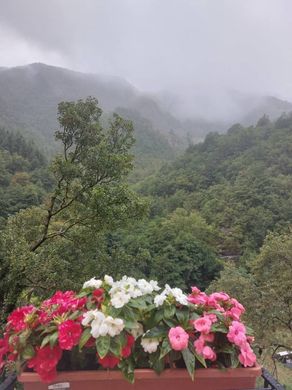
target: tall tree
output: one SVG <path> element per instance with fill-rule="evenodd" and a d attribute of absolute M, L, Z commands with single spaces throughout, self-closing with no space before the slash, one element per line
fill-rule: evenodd
<path fill-rule="evenodd" d="M 60 125 L 60 130 L 56 132 L 56 139 L 62 142 L 62 153 L 55 158 L 51 166 L 51 171 L 55 181 L 54 188 L 43 205 L 25 210 L 10 218 L 3 235 L 0 298 L 6 311 L 10 310 L 18 299 L 26 299 L 36 293 L 43 294 L 58 288 L 71 288 L 79 284 L 84 278 L 94 274 L 95 265 L 98 260 L 98 237 L 102 232 L 114 229 L 129 220 L 141 217 L 146 209 L 146 203 L 127 187 L 123 179 L 132 168 L 133 155 L 129 152 L 134 142 L 132 123 L 115 114 L 107 127 L 102 126 L 100 119 L 102 112 L 95 97 L 75 102 L 61 102 L 58 107 L 58 118 Z"/>

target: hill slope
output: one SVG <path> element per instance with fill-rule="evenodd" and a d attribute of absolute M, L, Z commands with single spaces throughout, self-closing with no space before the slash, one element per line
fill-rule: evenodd
<path fill-rule="evenodd" d="M 190 210 L 198 210 L 208 223 L 217 227 L 222 233 L 221 252 L 225 256 L 238 255 L 259 249 L 268 231 L 280 230 L 292 223 L 292 115 L 283 115 L 273 123 L 266 120 L 259 121 L 258 126 L 245 128 L 239 125 L 234 125 L 224 136 L 214 132 L 207 136 L 204 142 L 188 148 L 184 155 L 172 163 L 162 168 L 157 175 L 145 181 L 141 188 L 142 193 L 152 195 L 155 200 L 152 214 L 165 215 L 180 207 Z"/>

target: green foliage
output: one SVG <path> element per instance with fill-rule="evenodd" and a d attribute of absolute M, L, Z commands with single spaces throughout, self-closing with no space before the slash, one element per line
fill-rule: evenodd
<path fill-rule="evenodd" d="M 2 238 L 4 260 L 0 270 L 2 278 L 0 291 L 5 310 L 9 310 L 17 299 L 25 301 L 35 294 L 46 294 L 59 288 L 75 288 L 85 279 L 95 274 L 100 258 L 99 239 L 102 233 L 125 225 L 127 221 L 139 218 L 145 213 L 146 205 L 124 182 L 124 177 L 131 171 L 133 156 L 128 152 L 134 142 L 131 122 L 124 120 L 115 114 L 107 129 L 101 126 L 100 119 L 101 111 L 93 97 L 84 101 L 59 103 L 59 119 L 61 130 L 56 133 L 56 138 L 63 143 L 63 154 L 57 155 L 51 166 L 51 170 L 55 184 L 45 203 L 40 207 L 27 209 L 10 218 Z"/>
<path fill-rule="evenodd" d="M 165 283 L 174 284 L 183 289 L 187 288 L 191 285 L 196 285 L 204 289 L 217 274 L 220 268 L 217 258 L 215 246 L 217 238 L 217 231 L 205 221 L 199 214 L 194 212 L 190 213 L 182 209 L 178 209 L 166 218 L 158 218 L 134 225 L 109 236 L 106 243 L 107 247 L 107 255 L 115 261 L 108 263 L 108 267 L 103 270 L 117 276 L 121 276 L 126 273 L 139 277 L 145 276 L 157 279 L 161 284 Z"/>
<path fill-rule="evenodd" d="M 261 121 L 258 128 L 251 127 L 245 128 L 239 125 L 234 125 L 225 136 L 214 133 L 209 134 L 203 143 L 189 147 L 185 153 L 173 163 L 163 166 L 157 175 L 146 180 L 141 184 L 139 190 L 144 194 L 154 197 L 153 215 L 159 215 L 171 212 L 178 207 L 182 207 L 188 210 L 198 210 L 208 223 L 214 225 L 222 232 L 222 238 L 220 244 L 222 254 L 238 256 L 251 251 L 258 251 L 269 231 L 279 231 L 292 222 L 291 206 L 292 168 L 291 152 L 292 134 L 289 123 L 280 127 L 278 121 L 273 123 Z"/>
<path fill-rule="evenodd" d="M 209 290 L 213 291 L 221 289 L 229 293 L 239 299 L 246 308 L 248 321 L 253 327 L 255 331 L 257 342 L 263 347 L 268 347 L 275 343 L 289 344 L 292 339 L 292 292 L 291 288 L 292 272 L 292 237 L 291 232 L 280 234 L 272 234 L 268 235 L 260 252 L 254 261 L 248 263 L 248 269 L 237 267 L 233 264 L 226 264 L 220 275 L 219 279 L 211 283 Z"/>
<path fill-rule="evenodd" d="M 3 227 L 8 216 L 13 214 L 20 210 L 40 203 L 51 184 L 46 171 L 46 162 L 44 157 L 36 148 L 32 142 L 25 140 L 20 134 L 9 132 L 0 127 L 0 229 Z"/>

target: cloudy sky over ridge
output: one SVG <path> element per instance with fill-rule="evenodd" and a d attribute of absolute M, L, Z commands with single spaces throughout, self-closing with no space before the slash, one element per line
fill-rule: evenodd
<path fill-rule="evenodd" d="M 188 91 L 196 89 L 208 93 L 224 89 L 263 94 L 272 94 L 292 101 L 292 0 L 49 0 L 0 0 L 0 66 L 13 66 L 36 62 L 42 62 L 87 72 L 112 74 L 126 79 L 140 89 L 148 91 L 173 90 L 188 94 Z"/>

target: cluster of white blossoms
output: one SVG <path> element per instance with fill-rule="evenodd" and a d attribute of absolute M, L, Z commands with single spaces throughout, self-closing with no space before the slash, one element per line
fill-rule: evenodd
<path fill-rule="evenodd" d="M 154 304 L 155 302 L 156 307 L 162 306 L 165 300 L 170 296 L 172 296 L 176 301 L 182 305 L 186 305 L 187 307 L 188 303 L 187 296 L 184 294 L 180 288 L 172 288 L 167 284 L 166 284 L 164 289 L 161 294 L 157 295 L 154 299 Z"/>
<path fill-rule="evenodd" d="M 95 338 L 108 335 L 113 337 L 121 333 L 125 326 L 123 320 L 119 318 L 114 318 L 110 316 L 105 316 L 105 314 L 100 311 L 96 309 L 97 310 L 92 310 L 85 313 L 82 320 L 82 325 L 86 326 L 90 324 L 91 326 L 91 335 Z"/>
<path fill-rule="evenodd" d="M 131 300 L 129 299 L 140 297 L 144 295 L 150 294 L 154 291 L 158 291 L 160 288 L 157 282 L 152 280 L 148 282 L 144 279 L 137 280 L 131 277 L 124 276 L 121 280 L 112 283 L 109 293 L 111 297 L 111 304 L 116 308 L 121 308 Z"/>
<path fill-rule="evenodd" d="M 103 282 L 104 281 L 96 279 L 94 278 L 89 279 L 91 280 L 86 281 L 83 285 L 83 289 L 89 288 L 93 288 L 97 289 L 100 288 Z"/>
<path fill-rule="evenodd" d="M 104 283 L 110 286 L 114 283 L 113 279 L 111 276 L 105 275 L 104 277 L 104 281 L 103 281 L 99 279 L 94 278 L 94 277 L 87 281 L 83 284 L 83 289 L 90 288 L 92 288 L 97 289 L 101 287 L 103 283 Z"/>
<path fill-rule="evenodd" d="M 159 344 L 159 340 L 156 338 L 143 338 L 142 337 L 141 344 L 143 348 L 146 353 L 151 353 L 156 352 L 157 349 Z"/>

